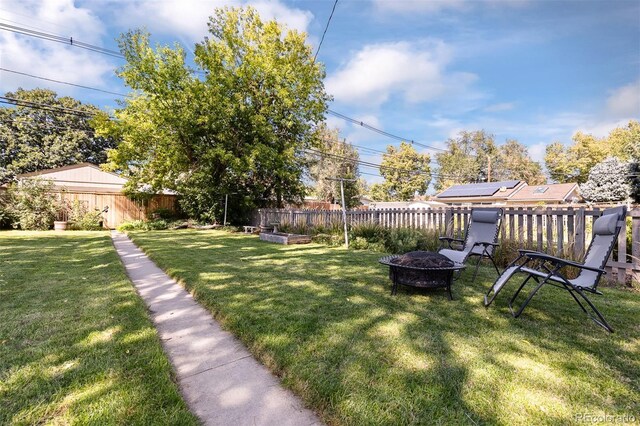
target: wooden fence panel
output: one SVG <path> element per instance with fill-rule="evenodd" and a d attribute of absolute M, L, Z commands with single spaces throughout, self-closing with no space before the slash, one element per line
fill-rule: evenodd
<path fill-rule="evenodd" d="M 509 239 L 517 241 L 521 247 L 532 247 L 560 256 L 572 255 L 576 260 L 581 260 L 593 236 L 593 220 L 601 215 L 601 209 L 571 208 L 512 208 L 506 208 L 501 230 L 501 240 Z M 433 231 L 441 235 L 461 237 L 465 234 L 471 211 L 468 207 L 411 210 L 398 208 L 369 211 L 355 210 L 347 212 L 347 222 L 352 226 L 375 224 L 388 228 L 397 228 L 402 226 Z M 608 273 L 614 272 L 617 280 L 623 282 L 630 277 L 640 282 L 640 207 L 628 212 L 631 222 L 630 228 L 621 232 L 617 244 L 616 256 L 612 256 L 606 267 Z M 265 209 L 259 211 L 260 225 L 275 222 L 303 226 L 320 226 L 325 227 L 342 226 L 342 211 L 294 210 L 279 210 Z M 74 197 L 97 206 L 107 205 L 114 206 L 113 213 L 119 212 L 120 216 L 106 216 L 109 225 L 123 221 L 143 218 L 146 213 L 144 208 L 123 196 L 116 200 L 124 205 L 117 205 L 115 200 L 90 194 L 75 194 Z M 166 200 L 160 200 L 153 206 L 165 206 Z M 631 238 L 631 247 L 627 246 L 627 237 Z"/>

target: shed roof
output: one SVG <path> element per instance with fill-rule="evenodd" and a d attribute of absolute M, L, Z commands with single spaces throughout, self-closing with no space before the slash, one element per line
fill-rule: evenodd
<path fill-rule="evenodd" d="M 40 177 L 51 179 L 56 187 L 63 187 L 66 189 L 76 191 L 105 192 L 109 193 L 120 192 L 128 180 L 116 174 L 104 171 L 94 164 L 88 163 L 80 163 L 72 165 L 51 169 L 43 170 L 17 175 L 17 179 Z"/>
<path fill-rule="evenodd" d="M 451 203 L 451 202 L 468 201 L 472 202 L 481 201 L 503 201 L 509 198 L 527 185 L 524 181 L 516 180 L 502 181 L 483 183 L 453 185 L 435 196 L 435 200 Z"/>

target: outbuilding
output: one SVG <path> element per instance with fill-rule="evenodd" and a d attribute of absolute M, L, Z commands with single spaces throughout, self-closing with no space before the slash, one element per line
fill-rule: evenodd
<path fill-rule="evenodd" d="M 148 214 L 159 208 L 175 211 L 176 205 L 176 194 L 156 194 L 147 202 L 133 200 L 124 195 L 123 189 L 128 180 L 114 173 L 107 172 L 90 163 L 82 163 L 62 167 L 21 174 L 16 177 L 18 180 L 39 177 L 53 181 L 54 191 L 64 200 L 72 201 L 79 200 L 90 210 L 102 210 L 108 207 L 108 211 L 102 215 L 105 228 L 113 228 L 126 221 L 145 219 Z"/>

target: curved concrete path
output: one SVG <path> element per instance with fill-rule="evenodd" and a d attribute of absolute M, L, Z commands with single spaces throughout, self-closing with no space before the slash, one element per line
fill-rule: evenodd
<path fill-rule="evenodd" d="M 113 242 L 131 280 L 150 311 L 150 315 L 157 329 L 165 351 L 173 365 L 183 397 L 192 411 L 207 425 L 321 425 L 320 421 L 310 410 L 306 409 L 298 398 L 280 385 L 279 381 L 264 366 L 257 362 L 243 345 L 231 334 L 223 330 L 207 311 L 197 303 L 189 293 L 160 269 L 124 234 L 113 231 L 112 237 Z"/>

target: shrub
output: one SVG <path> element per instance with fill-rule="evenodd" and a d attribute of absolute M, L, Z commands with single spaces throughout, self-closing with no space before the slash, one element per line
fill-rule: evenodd
<path fill-rule="evenodd" d="M 13 185 L 9 188 L 9 211 L 23 230 L 45 230 L 50 229 L 58 213 L 62 206 L 57 196 L 52 192 L 53 186 L 53 181 L 39 178 L 27 179 Z"/>
<path fill-rule="evenodd" d="M 141 220 L 137 220 L 133 221 L 127 221 L 122 223 L 116 227 L 117 230 L 122 232 L 127 231 L 139 230 L 143 230 L 145 226 L 145 222 Z"/>
<path fill-rule="evenodd" d="M 171 220 L 177 217 L 174 211 L 171 210 L 166 208 L 158 208 L 154 210 L 153 210 L 149 216 L 149 219 L 153 220 L 157 220 L 161 219 L 166 221 Z"/>
<path fill-rule="evenodd" d="M 10 210 L 10 198 L 8 193 L 0 192 L 0 229 L 4 229 L 10 227 L 12 223 L 14 223 L 15 219 Z"/>
<path fill-rule="evenodd" d="M 397 228 L 390 231 L 385 241 L 385 248 L 388 252 L 401 254 L 411 251 L 417 250 L 436 251 L 439 244 L 437 233 L 433 231 L 421 230 L 409 228 Z"/>
<path fill-rule="evenodd" d="M 362 238 L 370 243 L 383 243 L 388 239 L 389 235 L 389 230 L 379 225 L 375 224 L 361 224 L 353 227 L 350 232 L 351 239 Z"/>
<path fill-rule="evenodd" d="M 93 211 L 89 211 L 85 204 L 78 200 L 75 200 L 67 205 L 69 227 L 73 230 L 102 230 L 102 212 L 96 209 Z"/>

